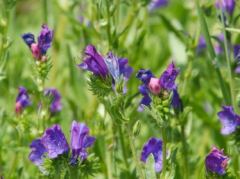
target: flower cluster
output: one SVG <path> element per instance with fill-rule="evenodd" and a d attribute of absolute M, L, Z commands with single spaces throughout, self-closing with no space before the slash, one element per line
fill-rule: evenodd
<path fill-rule="evenodd" d="M 85 52 L 85 58 L 83 62 L 84 63 L 79 64 L 78 66 L 83 69 L 92 72 L 94 75 L 104 79 L 105 79 L 111 76 L 113 89 L 116 90 L 116 85 L 120 83 L 121 83 L 122 79 L 124 82 L 124 86 L 123 91 L 125 94 L 126 90 L 126 83 L 128 80 L 133 71 L 133 70 L 128 64 L 128 59 L 124 58 L 119 58 L 115 56 L 112 52 L 109 52 L 106 57 L 103 56 L 97 52 L 96 48 L 92 45 L 88 45 L 85 49 L 84 54 Z"/>
<path fill-rule="evenodd" d="M 62 131 L 61 127 L 58 125 L 54 125 L 46 130 L 41 138 L 32 141 L 31 146 L 30 144 L 31 152 L 29 158 L 34 164 L 38 166 L 42 166 L 44 159 L 44 158 L 55 159 L 64 154 L 68 154 L 71 147 L 72 152 L 71 156 L 69 160 L 69 163 L 73 165 L 80 161 L 80 162 L 87 159 L 88 154 L 87 152 L 87 148 L 91 147 L 94 143 L 95 142 L 95 138 L 89 135 L 89 128 L 83 123 L 78 123 L 75 121 L 72 122 L 71 133 L 71 141 L 70 148 L 63 132 Z"/>
<path fill-rule="evenodd" d="M 34 35 L 31 33 L 27 33 L 22 35 L 22 37 L 25 43 L 27 44 L 31 51 L 34 58 L 40 61 L 46 61 L 47 59 L 46 55 L 47 51 L 51 46 L 52 41 L 53 37 L 53 31 L 49 29 L 47 25 L 42 25 L 42 29 L 39 36 L 38 35 L 38 40 L 36 43 Z"/>
<path fill-rule="evenodd" d="M 176 107 L 177 109 L 182 108 L 181 100 L 180 99 L 177 90 L 177 86 L 175 83 L 176 78 L 179 74 L 179 70 L 177 69 L 173 63 L 172 62 L 162 74 L 160 78 L 156 78 L 152 73 L 150 70 L 145 70 L 143 69 L 139 70 L 136 76 L 138 79 L 142 81 L 142 85 L 139 86 L 139 90 L 143 97 L 140 103 L 139 107 L 139 111 L 142 111 L 144 108 L 144 106 L 150 106 L 152 100 L 151 95 L 158 96 L 162 96 L 166 94 L 168 95 L 171 92 L 173 92 L 172 103 L 174 108 Z"/>
<path fill-rule="evenodd" d="M 205 160 L 205 164 L 207 171 L 218 174 L 219 175 L 224 175 L 226 173 L 226 169 L 229 159 L 228 157 L 224 155 L 223 150 L 219 150 L 218 148 L 214 147 L 213 147 L 210 153 L 206 156 Z"/>
<path fill-rule="evenodd" d="M 53 88 L 52 88 L 45 89 L 44 94 L 44 95 L 50 99 L 50 104 L 49 111 L 52 113 L 50 114 L 54 114 L 61 111 L 62 107 L 61 98 L 61 96 L 57 89 Z M 30 105 L 31 105 L 31 101 L 29 95 L 27 91 L 24 87 L 19 87 L 19 91 L 17 96 L 16 99 L 15 108 L 16 114 L 21 114 L 26 107 Z"/>

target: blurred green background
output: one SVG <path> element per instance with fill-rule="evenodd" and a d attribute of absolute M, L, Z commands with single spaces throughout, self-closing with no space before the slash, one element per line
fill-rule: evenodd
<path fill-rule="evenodd" d="M 93 150 L 100 157 L 100 161 L 104 161 L 104 153 L 108 148 L 101 143 L 102 137 L 106 135 L 106 131 L 109 130 L 108 121 L 104 116 L 103 107 L 88 89 L 87 81 L 88 75 L 76 66 L 83 60 L 83 48 L 88 44 L 94 44 L 101 53 L 106 54 L 110 49 L 119 56 L 128 58 L 130 65 L 134 68 L 134 72 L 128 84 L 128 93 L 133 94 L 137 93 L 140 82 L 134 77 L 139 68 L 147 68 L 152 70 L 156 76 L 160 76 L 162 72 L 170 62 L 174 61 L 181 71 L 178 81 L 180 94 L 183 100 L 185 107 L 189 106 L 191 110 L 188 116 L 187 129 L 191 178 L 204 178 L 204 158 L 212 145 L 224 148 L 227 153 L 232 153 L 227 147 L 226 139 L 220 133 L 220 125 L 216 115 L 224 102 L 212 63 L 207 52 L 200 55 L 196 54 L 196 48 L 201 29 L 195 3 L 191 0 L 171 0 L 168 6 L 150 13 L 147 9 L 148 0 L 109 0 L 110 10 L 108 13 L 106 0 L 0 0 L 0 53 L 1 57 L 0 66 L 0 175 L 4 175 L 6 179 L 11 178 L 35 178 L 38 169 L 27 158 L 30 150 L 28 147 L 33 137 L 20 142 L 18 138 L 18 131 L 27 126 L 31 129 L 30 124 L 19 124 L 16 120 L 14 109 L 18 86 L 23 86 L 33 92 L 36 88 L 33 78 L 32 58 L 29 50 L 21 38 L 22 33 L 31 32 L 37 36 L 43 23 L 54 29 L 54 39 L 52 47 L 48 53 L 52 61 L 53 66 L 46 82 L 46 87 L 56 87 L 62 95 L 63 109 L 50 124 L 58 121 L 69 138 L 69 131 L 72 120 L 84 121 L 91 129 L 91 134 L 97 137 L 97 141 Z M 132 120 L 140 120 L 142 124 L 140 133 L 136 140 L 137 153 L 140 154 L 142 146 L 150 136 L 160 137 L 159 132 L 147 115 L 136 111 Z M 221 31 L 221 26 L 214 7 L 214 1 L 201 1 L 207 20 L 211 35 L 219 35 Z M 227 81 L 225 58 L 221 57 L 222 74 Z M 36 120 L 36 104 L 30 110 L 29 120 Z M 233 44 L 240 43 L 238 33 L 232 33 Z M 139 95 L 134 101 L 133 108 L 137 108 L 140 97 Z M 105 177 L 100 173 L 104 173 L 104 166 L 102 170 L 96 177 Z M 236 89 L 239 83 L 236 75 Z M 240 10 L 238 3 L 235 11 Z M 19 141 L 20 145 L 16 146 Z"/>

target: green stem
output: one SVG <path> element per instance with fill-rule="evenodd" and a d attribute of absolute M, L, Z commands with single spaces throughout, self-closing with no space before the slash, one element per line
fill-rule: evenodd
<path fill-rule="evenodd" d="M 120 141 L 121 148 L 123 155 L 125 166 L 128 171 L 129 167 L 129 164 L 127 160 L 128 157 L 126 151 L 127 151 L 126 148 L 127 150 L 123 136 L 123 134 L 121 126 L 118 126 L 118 129 Z"/>
<path fill-rule="evenodd" d="M 112 43 L 110 42 L 112 42 L 111 31 L 111 21 L 110 20 L 111 16 L 110 11 L 110 7 L 109 0 L 106 0 L 107 10 L 107 18 L 108 22 L 107 27 L 107 32 L 108 38 L 109 48 L 110 48 Z"/>
<path fill-rule="evenodd" d="M 140 179 L 144 179 L 145 177 L 145 176 L 140 163 L 135 150 L 135 146 L 134 141 L 135 141 L 133 136 L 132 133 L 128 127 L 128 132 L 129 138 L 130 142 L 129 140 L 131 150 L 132 152 L 133 157 L 136 167 L 136 169 Z"/>
<path fill-rule="evenodd" d="M 44 23 L 48 24 L 48 0 L 43 0 L 43 17 Z"/>
<path fill-rule="evenodd" d="M 183 164 L 184 172 L 183 172 L 185 176 L 185 177 L 183 178 L 188 179 L 189 172 L 188 171 L 188 155 L 187 146 L 185 132 L 185 127 L 183 123 L 181 126 L 181 132 L 182 148 L 183 151 L 182 152 L 184 161 Z"/>
<path fill-rule="evenodd" d="M 221 89 L 224 100 L 224 101 L 226 104 L 230 104 L 231 103 L 230 98 L 229 92 L 224 81 L 218 64 L 219 60 L 218 56 L 216 56 L 213 46 L 211 42 L 210 34 L 209 33 L 208 26 L 205 19 L 204 15 L 201 8 L 200 9 L 199 1 L 195 0 L 197 1 L 197 8 L 200 20 L 200 23 L 202 27 L 202 31 L 205 39 L 206 41 L 208 51 L 211 58 L 214 62 L 215 64 L 215 68 L 217 76 Z"/>
<path fill-rule="evenodd" d="M 235 110 L 237 110 L 237 107 L 235 101 L 234 83 L 233 77 L 232 75 L 231 62 L 231 58 L 230 56 L 228 43 L 229 43 L 227 39 L 227 31 L 225 30 L 225 26 L 224 22 L 223 11 L 221 14 L 222 23 L 224 31 L 224 45 L 225 53 L 227 61 L 228 68 L 229 82 L 230 88 L 231 98 L 231 102 L 234 107 Z"/>
<path fill-rule="evenodd" d="M 165 178 L 165 175 L 167 162 L 166 156 L 167 158 L 167 152 L 166 148 L 167 144 L 167 140 L 166 129 L 164 125 L 162 128 L 162 136 L 163 142 L 162 146 L 163 158 L 163 162 L 162 175 L 161 173 L 162 178 Z"/>

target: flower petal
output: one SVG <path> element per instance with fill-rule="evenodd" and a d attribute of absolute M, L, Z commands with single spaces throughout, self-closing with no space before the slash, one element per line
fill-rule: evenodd
<path fill-rule="evenodd" d="M 50 158 L 56 158 L 57 156 L 68 152 L 69 148 L 67 141 L 62 131 L 60 126 L 58 125 L 53 125 L 52 127 L 47 129 L 44 134 L 41 140 L 42 142 L 42 143 L 47 150 L 48 156 Z"/>

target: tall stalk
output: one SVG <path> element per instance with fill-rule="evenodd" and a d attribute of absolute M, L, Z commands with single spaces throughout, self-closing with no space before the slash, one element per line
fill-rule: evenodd
<path fill-rule="evenodd" d="M 222 11 L 221 13 L 221 20 L 223 28 L 224 34 L 224 47 L 226 59 L 227 63 L 229 80 L 230 89 L 231 97 L 231 102 L 234 107 L 234 109 L 238 110 L 237 109 L 237 106 L 235 100 L 235 99 L 234 82 L 232 73 L 231 64 L 231 57 L 229 52 L 229 48 L 230 50 L 228 43 L 229 45 L 229 42 L 227 38 L 227 31 L 225 29 L 226 26 L 224 22 L 224 16 Z"/>
<path fill-rule="evenodd" d="M 129 138 L 130 142 L 129 140 L 131 150 L 133 157 L 134 163 L 135 161 L 136 169 L 140 179 L 145 179 L 145 176 L 143 171 L 138 157 L 137 158 L 136 150 L 134 142 L 135 141 L 133 136 L 132 133 L 129 128 L 127 129 Z"/>
<path fill-rule="evenodd" d="M 166 127 L 164 126 L 160 129 L 162 129 L 162 136 L 163 142 L 162 146 L 163 158 L 163 163 L 162 163 L 163 165 L 162 170 L 162 174 L 161 174 L 164 179 L 165 177 L 166 169 L 167 165 L 166 167 L 167 163 L 167 150 L 166 148 L 167 144 L 167 140 Z"/>
<path fill-rule="evenodd" d="M 200 23 L 202 27 L 202 31 L 205 39 L 206 41 L 207 47 L 209 54 L 215 65 L 215 69 L 220 86 L 224 100 L 225 104 L 231 104 L 231 95 L 230 95 L 225 83 L 225 81 L 223 79 L 222 74 L 220 70 L 218 65 L 219 59 L 216 55 L 212 44 L 208 28 L 206 21 L 204 17 L 204 15 L 201 8 L 200 7 L 198 0 L 197 2 L 197 8 L 200 20 Z"/>

